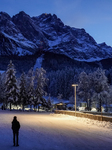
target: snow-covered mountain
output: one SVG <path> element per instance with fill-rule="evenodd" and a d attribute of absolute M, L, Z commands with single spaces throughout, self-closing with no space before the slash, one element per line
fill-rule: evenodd
<path fill-rule="evenodd" d="M 47 52 L 51 52 L 57 54 L 62 54 L 67 56 L 75 60 L 82 61 L 90 62 L 103 59 L 112 58 L 112 47 L 108 46 L 104 43 L 101 44 L 97 44 L 95 40 L 83 29 L 79 29 L 72 27 L 64 25 L 64 24 L 55 14 L 51 15 L 52 14 L 43 14 L 37 17 L 31 17 L 24 12 L 22 11 L 11 18 L 8 14 L 4 12 L 0 12 L 0 56 L 19 55 L 17 56 L 34 55 L 41 51 L 41 53 Z"/>

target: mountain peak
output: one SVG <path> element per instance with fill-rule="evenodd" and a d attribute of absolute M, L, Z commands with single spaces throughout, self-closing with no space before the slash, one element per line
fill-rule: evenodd
<path fill-rule="evenodd" d="M 10 15 L 5 12 L 1 11 L 0 14 L 0 20 L 4 18 L 9 19 L 11 19 L 11 17 L 9 16 Z"/>
<path fill-rule="evenodd" d="M 17 19 L 15 18 L 20 19 L 18 18 L 22 19 L 26 18 L 30 18 L 30 16 L 23 11 L 20 11 L 20 12 L 12 17 L 12 19 Z"/>
<path fill-rule="evenodd" d="M 0 13 L 0 32 L 2 33 L 0 36 L 0 54 L 3 54 L 8 55 L 13 53 L 14 50 L 17 55 L 21 54 L 24 55 L 29 53 L 30 54 L 34 54 L 39 52 L 37 51 L 48 51 L 53 53 L 66 55 L 72 59 L 82 61 L 94 61 L 103 59 L 108 58 L 112 58 L 112 48 L 103 43 L 104 44 L 97 44 L 93 37 L 88 34 L 84 29 L 80 29 L 64 25 L 60 18 L 57 17 L 56 14 L 50 14 L 44 13 L 37 17 L 31 17 L 23 11 L 22 11 L 17 14 L 11 18 L 10 17 L 7 13 L 3 12 Z"/>
<path fill-rule="evenodd" d="M 27 14 L 23 11 L 20 11 L 19 14 L 25 15 Z"/>

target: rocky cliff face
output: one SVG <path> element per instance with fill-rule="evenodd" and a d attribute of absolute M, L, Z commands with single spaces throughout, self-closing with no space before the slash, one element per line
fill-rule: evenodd
<path fill-rule="evenodd" d="M 47 14 L 43 14 L 37 17 L 31 17 L 24 12 L 21 12 L 11 18 L 7 13 L 1 11 L 0 16 L 0 55 L 2 56 L 17 55 L 19 56 L 32 55 L 39 52 L 39 51 L 46 52 L 51 52 L 57 54 L 62 54 L 67 56 L 74 60 L 91 62 L 94 61 L 110 58 L 112 58 L 112 48 L 104 43 L 100 44 L 97 44 L 95 40 L 83 29 L 79 29 L 64 25 L 64 23 L 54 14 L 55 15 Z"/>

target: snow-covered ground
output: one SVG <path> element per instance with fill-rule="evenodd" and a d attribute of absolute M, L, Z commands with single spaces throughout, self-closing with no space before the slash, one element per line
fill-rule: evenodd
<path fill-rule="evenodd" d="M 101 122 L 93 120 L 90 120 L 86 118 L 80 118 L 72 116 L 64 115 L 60 114 L 46 113 L 40 112 L 42 113 L 30 112 L 4 111 L 0 110 L 0 149 L 3 150 L 34 150 L 112 150 L 112 123 L 106 122 Z M 12 117 L 16 115 L 21 125 L 19 143 L 20 147 L 13 147 L 12 136 L 11 125 Z"/>

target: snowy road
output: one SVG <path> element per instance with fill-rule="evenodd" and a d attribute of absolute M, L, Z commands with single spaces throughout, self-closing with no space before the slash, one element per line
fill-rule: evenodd
<path fill-rule="evenodd" d="M 100 122 L 83 118 L 79 118 L 71 116 L 55 114 L 44 113 L 24 112 L 26 113 L 20 112 L 16 112 L 4 111 L 0 110 L 0 150 L 112 150 L 112 124 L 110 123 Z M 11 122 L 13 118 L 14 115 L 16 115 L 21 125 L 19 143 L 20 147 L 13 147 L 12 139 Z"/>

